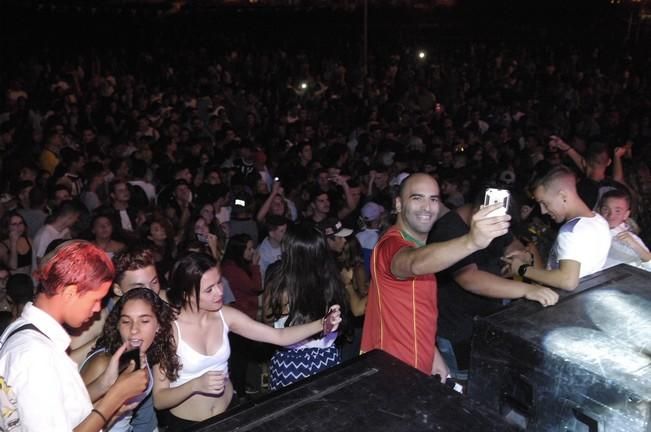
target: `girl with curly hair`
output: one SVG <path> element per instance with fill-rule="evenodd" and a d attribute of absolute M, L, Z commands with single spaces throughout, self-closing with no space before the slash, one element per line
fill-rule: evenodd
<path fill-rule="evenodd" d="M 87 386 L 100 376 L 108 366 L 112 354 L 123 345 L 127 344 L 127 350 L 138 348 L 141 354 L 141 365 L 149 370 L 149 384 L 144 392 L 128 402 L 133 406 L 138 406 L 132 411 L 124 412 L 107 430 L 114 432 L 150 432 L 157 429 L 157 421 L 151 395 L 153 387 L 153 375 L 150 369 L 155 365 L 170 380 L 177 379 L 180 366 L 176 352 L 176 346 L 172 331 L 172 323 L 176 318 L 176 312 L 153 291 L 147 288 L 135 288 L 128 291 L 121 297 L 108 316 L 102 332 L 90 354 L 81 367 L 82 378 Z"/>

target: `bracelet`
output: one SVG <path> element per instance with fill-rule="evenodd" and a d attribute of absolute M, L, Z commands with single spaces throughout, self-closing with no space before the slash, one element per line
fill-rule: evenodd
<path fill-rule="evenodd" d="M 91 413 L 94 413 L 101 417 L 104 422 L 105 426 L 108 422 L 107 418 L 98 410 L 99 409 L 94 408 L 91 411 Z"/>
<path fill-rule="evenodd" d="M 526 278 L 525 274 L 528 268 L 531 267 L 529 264 L 522 264 L 518 269 L 518 275 L 523 278 Z"/>

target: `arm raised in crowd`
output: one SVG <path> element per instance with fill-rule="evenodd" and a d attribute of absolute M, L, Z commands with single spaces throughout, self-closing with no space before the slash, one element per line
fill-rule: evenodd
<path fill-rule="evenodd" d="M 562 152 L 567 154 L 572 160 L 582 173 L 585 174 L 587 165 L 585 158 L 579 153 L 571 146 L 562 140 L 560 137 L 552 135 L 550 138 L 549 144 L 550 148 L 556 148 Z"/>
<path fill-rule="evenodd" d="M 278 195 L 282 197 L 284 191 L 279 181 L 274 181 L 271 192 L 261 206 L 257 213 L 256 217 L 257 223 L 263 223 L 269 211 L 274 198 Z"/>

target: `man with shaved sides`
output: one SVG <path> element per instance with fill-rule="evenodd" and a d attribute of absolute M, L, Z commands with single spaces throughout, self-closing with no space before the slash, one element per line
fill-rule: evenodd
<path fill-rule="evenodd" d="M 540 206 L 541 214 L 548 214 L 556 223 L 563 223 L 548 258 L 546 268 L 539 258 L 532 264 L 528 253 L 517 252 L 507 255 L 506 259 L 509 263 L 513 274 L 518 274 L 524 278 L 549 286 L 571 291 L 577 287 L 581 277 L 597 272 L 603 268 L 607 258 L 611 242 L 608 222 L 600 215 L 593 212 L 583 201 L 577 193 L 576 178 L 572 170 L 560 164 L 540 178 L 534 180 L 531 189 L 533 196 Z"/>
<path fill-rule="evenodd" d="M 401 185 L 399 197 L 395 198 L 395 207 L 398 214 L 396 224 L 389 229 L 376 244 L 371 257 L 371 281 L 361 347 L 363 352 L 378 348 L 385 351 L 427 374 L 440 375 L 442 382 L 448 377 L 448 369 L 435 344 L 438 315 L 436 273 L 448 267 L 470 254 L 488 246 L 493 239 L 507 233 L 510 215 L 490 217 L 490 213 L 499 208 L 500 204 L 485 207 L 473 215 L 469 232 L 465 235 L 448 241 L 426 245 L 428 233 L 439 215 L 440 205 L 440 193 L 437 181 L 428 174 L 416 173 L 406 178 Z"/>

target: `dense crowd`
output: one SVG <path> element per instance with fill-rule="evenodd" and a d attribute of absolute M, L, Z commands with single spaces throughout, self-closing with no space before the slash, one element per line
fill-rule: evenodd
<path fill-rule="evenodd" d="M 35 279 L 27 277 L 48 262 L 48 254 L 61 240 L 86 239 L 112 257 L 118 274 L 155 266 L 152 276 L 130 287 L 120 282 L 125 296 L 107 295 L 100 323 L 73 334 L 72 355 L 78 362 L 104 365 L 82 375 L 89 385 L 107 367 L 97 350 L 113 355 L 123 343 L 114 327 L 133 299 L 148 303 L 168 338 L 174 336 L 184 350 L 214 352 L 220 344 L 202 335 L 195 322 L 203 303 L 204 274 L 223 290 L 223 304 L 230 304 L 216 325 L 233 352 L 220 354 L 221 374 L 211 374 L 184 356 L 183 369 L 159 340 L 147 342 L 158 351 L 147 355 L 153 372 L 165 377 L 148 388 L 155 400 L 147 409 L 171 410 L 169 424 L 181 426 L 227 410 L 230 401 L 182 394 L 185 383 L 204 378 L 200 385 L 246 399 L 248 365 L 270 363 L 270 386 L 277 389 L 316 372 L 315 363 L 326 367 L 358 354 L 370 280 L 372 249 L 396 216 L 395 201 L 403 181 L 414 173 L 427 173 L 439 182 L 441 204 L 470 224 L 470 214 L 481 206 L 486 187 L 510 190 L 511 237 L 546 260 L 562 220 L 547 219 L 529 190 L 530 181 L 563 164 L 575 171 L 578 194 L 588 208 L 604 215 L 620 249 L 619 261 L 648 267 L 651 193 L 649 146 L 651 139 L 651 98 L 648 60 L 597 47 L 579 49 L 458 42 L 446 49 L 371 56 L 365 75 L 358 61 L 310 52 L 240 48 L 172 50 L 155 49 L 125 56 L 107 51 L 84 55 L 26 57 L 11 67 L 0 115 L 1 188 L 0 203 L 0 267 L 3 329 L 20 314 L 19 306 L 33 300 Z M 338 332 L 302 340 L 320 330 L 320 320 L 337 303 L 344 319 Z M 447 332 L 459 357 L 467 357 L 469 322 Z M 474 293 L 472 314 L 489 312 L 516 294 L 479 301 Z M 276 335 L 250 322 L 266 323 L 278 328 L 313 326 L 297 335 Z M 145 293 L 128 295 L 132 287 L 150 287 L 154 280 L 161 294 L 175 309 Z M 506 241 L 483 258 L 499 274 Z M 442 241 L 464 233 L 445 225 L 436 229 L 434 241 Z M 459 378 L 468 361 L 457 357 Z M 289 364 L 304 364 L 305 370 L 288 370 Z M 438 302 L 452 302 L 462 301 L 457 295 Z M 275 345 L 290 345 L 276 352 Z"/>

